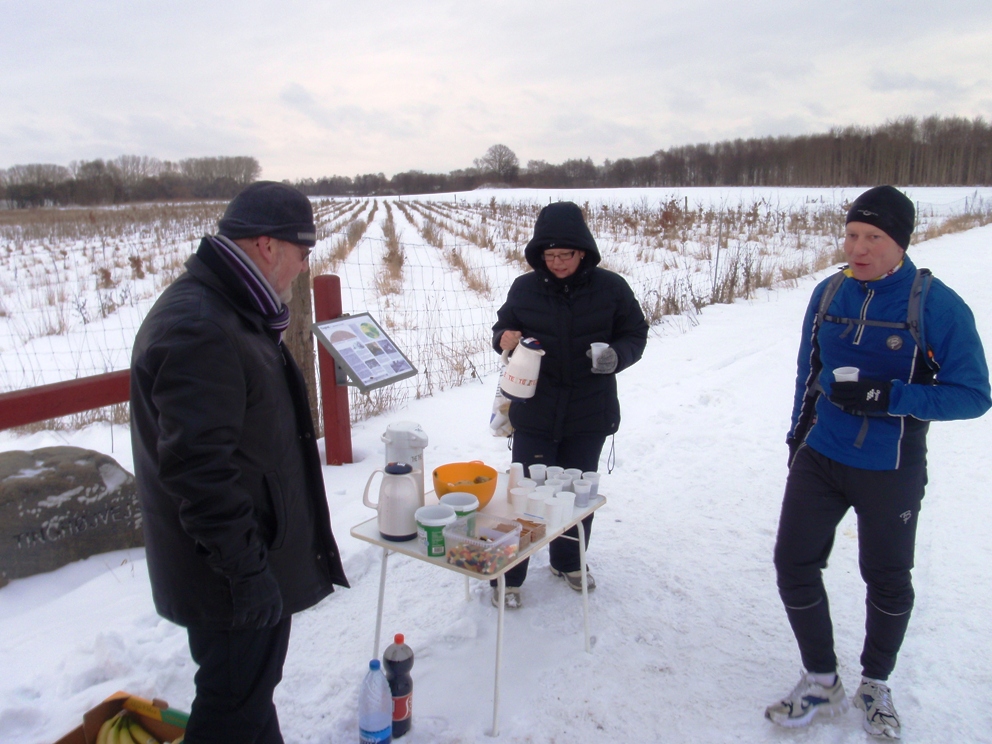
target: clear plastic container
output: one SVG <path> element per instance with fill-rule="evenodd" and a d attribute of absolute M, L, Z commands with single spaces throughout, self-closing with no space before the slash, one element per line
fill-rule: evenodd
<path fill-rule="evenodd" d="M 466 569 L 482 574 L 492 574 L 514 559 L 518 552 L 522 525 L 516 521 L 482 513 L 477 513 L 469 517 L 461 518 L 443 528 L 448 563 Z"/>

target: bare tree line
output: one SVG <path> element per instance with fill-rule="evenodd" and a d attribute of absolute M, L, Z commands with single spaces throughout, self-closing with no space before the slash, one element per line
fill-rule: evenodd
<path fill-rule="evenodd" d="M 407 171 L 388 178 L 382 173 L 350 177 L 337 176 L 299 181 L 296 185 L 310 195 L 354 196 L 431 193 L 470 190 L 487 184 L 542 188 L 744 186 L 851 186 L 887 183 L 906 185 L 992 185 L 992 126 L 984 120 L 934 116 L 921 119 L 906 117 L 879 126 L 834 128 L 823 134 L 742 139 L 674 147 L 641 157 L 607 160 L 601 165 L 594 164 L 591 158 L 566 160 L 559 165 L 532 159 L 522 169 L 515 154 L 504 144 L 493 145 L 471 168 L 441 174 Z"/>
<path fill-rule="evenodd" d="M 216 157 L 190 158 L 173 162 L 146 156 L 123 155 L 112 160 L 74 161 L 67 166 L 44 164 L 16 165 L 0 172 L 0 201 L 15 207 L 118 204 L 126 202 L 205 198 L 230 198 L 246 185 L 257 179 L 262 169 L 254 157 Z"/>
<path fill-rule="evenodd" d="M 992 185 L 992 126 L 983 119 L 933 116 L 921 119 L 906 117 L 877 126 L 835 128 L 822 134 L 741 139 L 674 147 L 641 157 L 607 160 L 598 166 L 589 158 L 568 159 L 558 164 L 532 159 L 522 168 L 516 154 L 505 144 L 495 144 L 470 167 L 443 174 L 411 170 L 387 177 L 381 172 L 350 177 L 337 175 L 297 181 L 294 185 L 310 196 L 369 196 L 466 191 L 489 185 L 542 188 L 741 186 L 853 186 L 889 183 L 904 185 Z M 78 204 L 82 205 L 198 198 L 230 198 L 262 172 L 254 157 L 191 158 L 172 163 L 145 156 L 125 155 L 112 160 L 73 162 L 68 167 L 45 164 L 16 165 L 0 172 L 0 205 L 19 207 Z"/>

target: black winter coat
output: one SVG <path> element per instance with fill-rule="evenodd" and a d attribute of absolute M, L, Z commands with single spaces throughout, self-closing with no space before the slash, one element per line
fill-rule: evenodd
<path fill-rule="evenodd" d="M 618 274 L 597 267 L 601 256 L 576 207 L 573 215 L 559 208 L 554 224 L 539 218 L 534 239 L 528 244 L 524 255 L 535 270 L 515 279 L 493 327 L 493 349 L 500 351 L 500 337 L 505 330 L 516 330 L 539 341 L 544 350 L 535 394 L 531 399 L 511 402 L 509 416 L 513 428 L 557 440 L 576 435 L 610 435 L 617 431 L 621 419 L 615 374 L 593 374 L 587 352 L 592 342 L 606 342 L 618 353 L 618 373 L 642 358 L 649 328 L 638 302 L 626 281 Z M 585 255 L 579 269 L 571 276 L 560 280 L 544 268 L 543 251 L 548 247 L 584 249 Z"/>
<path fill-rule="evenodd" d="M 135 472 L 142 509 L 147 561 L 155 605 L 160 615 L 178 624 L 230 628 L 233 621 L 230 581 L 269 569 L 281 588 L 284 616 L 306 609 L 332 592 L 334 584 L 348 587 L 331 527 L 314 430 L 302 375 L 283 343 L 277 344 L 246 294 L 224 283 L 197 255 L 186 263 L 187 272 L 163 293 L 142 324 L 133 348 L 131 378 L 131 423 Z"/>

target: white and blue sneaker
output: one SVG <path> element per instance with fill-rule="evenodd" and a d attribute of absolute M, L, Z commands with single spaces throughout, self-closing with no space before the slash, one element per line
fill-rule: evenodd
<path fill-rule="evenodd" d="M 800 727 L 808 725 L 815 716 L 834 716 L 847 712 L 849 705 L 840 678 L 836 674 L 833 686 L 825 686 L 819 682 L 808 672 L 803 672 L 799 682 L 787 697 L 766 708 L 765 717 L 776 724 L 786 727 Z"/>
<path fill-rule="evenodd" d="M 863 728 L 870 734 L 878 738 L 897 739 L 901 738 L 901 726 L 893 704 L 889 687 L 881 681 L 863 677 L 860 685 L 854 697 L 853 704 L 864 712 Z"/>

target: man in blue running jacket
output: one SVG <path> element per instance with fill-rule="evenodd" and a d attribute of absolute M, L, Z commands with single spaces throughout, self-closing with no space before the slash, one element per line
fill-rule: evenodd
<path fill-rule="evenodd" d="M 774 557 L 779 590 L 806 669 L 793 692 L 766 709 L 766 717 L 781 726 L 804 726 L 816 716 L 843 713 L 849 706 L 838 674 L 828 602 L 822 578 L 839 522 L 851 506 L 857 514 L 860 570 L 866 585 L 866 636 L 861 657 L 862 680 L 852 702 L 864 712 L 864 729 L 880 738 L 900 738 L 900 725 L 886 681 L 893 670 L 915 599 L 911 580 L 918 516 L 926 483 L 926 436 L 930 421 L 976 418 L 992 407 L 987 363 L 972 312 L 960 297 L 936 278 L 926 282 L 916 319 L 909 302 L 918 270 L 905 254 L 916 222 L 912 201 L 892 186 L 879 186 L 859 195 L 848 212 L 844 249 L 849 264 L 828 308 L 819 308 L 830 278 L 814 289 L 805 317 L 799 354 L 792 424 L 788 437 L 790 469 L 785 490 Z M 834 371 L 844 366 L 858 369 L 856 380 L 835 381 Z M 919 320 L 922 348 L 908 326 Z"/>

